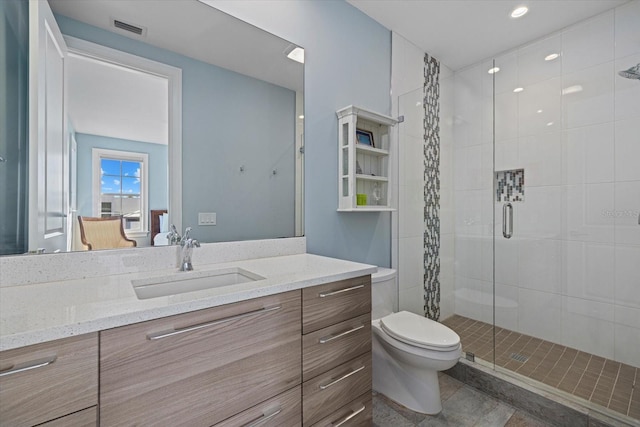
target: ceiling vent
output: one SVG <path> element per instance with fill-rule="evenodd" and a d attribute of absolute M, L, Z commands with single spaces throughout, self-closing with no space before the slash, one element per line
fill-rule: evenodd
<path fill-rule="evenodd" d="M 111 19 L 112 26 L 120 30 L 128 32 L 128 33 L 132 33 L 138 36 L 146 36 L 147 30 L 145 27 L 140 26 L 129 23 L 113 18 Z"/>

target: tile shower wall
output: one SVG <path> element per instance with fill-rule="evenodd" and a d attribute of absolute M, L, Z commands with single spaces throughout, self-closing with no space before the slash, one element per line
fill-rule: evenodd
<path fill-rule="evenodd" d="M 440 321 L 453 314 L 455 301 L 454 294 L 455 289 L 454 284 L 454 175 L 453 161 L 454 145 L 453 133 L 454 113 L 454 72 L 441 63 L 440 78 L 440 198 L 440 290 L 441 294 L 440 309 Z"/>
<path fill-rule="evenodd" d="M 397 199 L 392 203 L 399 208 L 392 218 L 392 266 L 398 270 L 399 296 L 399 309 L 424 315 L 424 208 L 424 136 L 423 117 L 424 52 L 396 33 L 392 33 L 392 116 L 404 114 L 405 120 L 398 128 L 399 143 L 392 145 L 398 150 L 397 180 Z M 441 297 L 440 306 L 440 318 L 446 318 L 454 313 L 453 282 L 453 183 L 453 134 L 452 127 L 453 105 L 453 72 L 441 63 L 439 80 L 440 88 L 440 272 L 439 276 Z"/>
<path fill-rule="evenodd" d="M 398 199 L 393 201 L 398 210 L 392 217 L 393 246 L 392 257 L 392 266 L 398 270 L 398 285 L 399 309 L 423 315 L 423 265 L 422 261 L 424 228 L 423 221 L 423 210 L 424 206 L 423 193 L 424 183 L 422 159 L 422 144 L 423 140 L 421 99 L 423 82 L 424 52 L 396 33 L 392 33 L 392 114 L 397 117 L 402 113 L 405 117 L 404 122 L 398 125 L 397 143 L 392 145 L 397 151 L 395 158 L 398 159 L 397 176 L 398 189 L 393 193 Z"/>
<path fill-rule="evenodd" d="M 455 73 L 454 171 L 455 241 L 455 313 L 491 323 L 493 263 L 492 227 L 494 212 L 496 231 L 502 228 L 502 206 L 492 195 L 493 128 L 492 115 L 493 77 L 495 82 L 495 170 L 525 169 L 525 201 L 514 203 L 514 237 L 508 241 L 497 232 L 495 249 L 496 325 L 640 367 L 640 249 L 640 102 L 640 81 L 620 78 L 617 73 L 640 62 L 640 1 L 636 0 L 495 58 Z M 493 76 L 486 71 L 495 66 L 501 70 Z M 517 86 L 524 91 L 513 93 Z"/>

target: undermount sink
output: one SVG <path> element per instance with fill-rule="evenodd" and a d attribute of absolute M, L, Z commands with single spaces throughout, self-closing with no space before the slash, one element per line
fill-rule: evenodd
<path fill-rule="evenodd" d="M 224 269 L 184 272 L 169 275 L 133 280 L 131 281 L 138 299 L 146 299 L 164 296 L 168 296 L 190 292 L 222 287 L 244 283 L 266 279 L 265 278 L 242 268 L 233 267 Z"/>

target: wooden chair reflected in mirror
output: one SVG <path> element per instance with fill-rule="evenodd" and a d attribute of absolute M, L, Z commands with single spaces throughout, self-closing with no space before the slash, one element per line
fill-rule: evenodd
<path fill-rule="evenodd" d="M 96 250 L 135 247 L 137 246 L 136 240 L 128 239 L 124 231 L 122 217 L 105 217 L 103 218 L 78 216 L 82 246 L 83 250 Z"/>

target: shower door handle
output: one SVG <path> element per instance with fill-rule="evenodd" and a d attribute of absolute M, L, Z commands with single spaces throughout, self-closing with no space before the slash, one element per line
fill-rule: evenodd
<path fill-rule="evenodd" d="M 513 208 L 511 203 L 507 203 L 503 205 L 503 236 L 508 239 L 512 237 L 513 229 Z"/>

